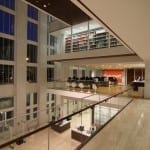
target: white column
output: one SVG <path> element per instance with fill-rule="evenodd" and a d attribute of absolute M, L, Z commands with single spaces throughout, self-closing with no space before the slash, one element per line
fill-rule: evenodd
<path fill-rule="evenodd" d="M 39 30 L 39 36 L 38 43 L 39 41 L 38 52 L 38 86 L 39 102 L 39 110 L 43 110 L 39 115 L 39 123 L 41 126 L 48 122 L 48 118 L 45 108 L 46 110 L 46 101 L 47 85 L 47 15 L 41 12 L 39 12 L 39 26 L 38 24 Z"/>
<path fill-rule="evenodd" d="M 27 47 L 27 8 L 25 3 L 19 0 L 20 1 L 16 1 L 16 8 L 15 27 L 15 34 L 16 38 L 15 43 L 15 62 L 14 73 L 15 81 L 14 79 L 14 84 L 15 90 L 14 88 L 15 96 L 15 116 L 17 116 L 17 120 L 16 118 L 14 122 L 15 123 L 14 127 L 16 127 L 16 132 L 20 134 L 21 133 L 23 133 L 23 123 L 27 117 L 23 116 L 25 117 L 21 116 L 26 113 L 26 65 Z M 14 131 L 15 133 L 15 128 Z"/>
<path fill-rule="evenodd" d="M 62 81 L 66 81 L 69 76 L 70 72 L 69 74 L 69 65 L 66 63 L 60 63 L 62 64 L 58 63 L 57 64 L 55 70 L 55 80 L 57 77 L 57 79 Z"/>

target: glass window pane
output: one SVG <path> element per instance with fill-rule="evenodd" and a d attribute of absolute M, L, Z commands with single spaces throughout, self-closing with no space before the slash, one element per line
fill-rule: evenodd
<path fill-rule="evenodd" d="M 30 106 L 30 94 L 27 94 L 26 101 L 26 106 Z"/>
<path fill-rule="evenodd" d="M 32 83 L 33 82 L 37 82 L 37 67 L 27 67 L 27 81 Z"/>
<path fill-rule="evenodd" d="M 13 10 L 15 10 L 15 0 L 0 0 L 0 5 L 4 6 Z"/>
<path fill-rule="evenodd" d="M 38 31 L 37 24 L 33 23 L 32 23 L 28 21 L 27 26 L 27 39 L 33 41 L 37 41 L 38 39 Z"/>
<path fill-rule="evenodd" d="M 27 62 L 33 63 L 36 63 L 37 61 L 37 46 L 30 44 L 28 44 L 27 47 L 27 59 L 28 57 Z"/>
<path fill-rule="evenodd" d="M 4 33 L 9 34 L 9 25 L 10 23 L 9 18 L 9 14 L 8 13 L 4 13 Z"/>
<path fill-rule="evenodd" d="M 6 114 L 6 119 L 14 118 L 13 117 L 13 111 L 8 111 Z"/>
<path fill-rule="evenodd" d="M 14 58 L 14 42 L 15 41 L 4 38 L 0 38 L 0 59 L 7 60 L 13 60 Z"/>
<path fill-rule="evenodd" d="M 34 108 L 33 109 L 34 114 L 33 112 L 33 118 L 37 118 L 37 107 L 36 107 Z"/>
<path fill-rule="evenodd" d="M 29 5 L 28 6 L 28 17 L 29 17 L 35 20 L 38 20 L 38 10 L 35 8 Z"/>
<path fill-rule="evenodd" d="M 47 81 L 49 82 L 54 80 L 54 68 L 47 68 Z"/>
<path fill-rule="evenodd" d="M 10 22 L 9 25 L 9 34 L 14 35 L 14 26 L 15 22 L 14 24 L 15 20 L 14 22 L 14 16 L 12 15 L 10 15 L 9 22 Z"/>
<path fill-rule="evenodd" d="M 33 98 L 33 103 L 34 105 L 38 103 L 37 100 L 37 93 L 34 93 Z"/>
<path fill-rule="evenodd" d="M 0 20 L 1 18 L 0 25 L 0 32 L 7 34 L 15 35 L 14 34 L 14 15 L 8 13 L 0 10 Z"/>
<path fill-rule="evenodd" d="M 8 97 L 4 98 L 0 98 L 0 109 L 4 109 L 13 107 L 14 106 L 14 102 L 12 97 Z"/>
<path fill-rule="evenodd" d="M 0 19 L 1 17 L 0 26 L 0 32 L 3 32 L 3 23 L 4 25 L 3 20 L 4 22 L 3 17 L 3 13 L 0 9 Z"/>

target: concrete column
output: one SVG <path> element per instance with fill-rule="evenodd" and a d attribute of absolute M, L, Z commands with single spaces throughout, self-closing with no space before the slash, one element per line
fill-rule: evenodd
<path fill-rule="evenodd" d="M 60 62 L 55 62 L 54 75 L 54 80 L 61 80 L 61 76 L 63 71 L 62 66 Z"/>
<path fill-rule="evenodd" d="M 62 63 L 61 66 L 60 64 L 58 69 L 57 67 L 57 75 L 58 79 L 62 81 L 66 81 L 69 76 L 70 72 L 69 74 L 69 65 L 66 63 Z"/>

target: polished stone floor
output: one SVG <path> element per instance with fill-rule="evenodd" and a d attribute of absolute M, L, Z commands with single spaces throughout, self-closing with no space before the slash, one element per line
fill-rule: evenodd
<path fill-rule="evenodd" d="M 86 145 L 81 149 L 85 150 L 134 150 L 150 150 L 150 141 L 149 143 L 150 137 L 150 100 L 136 99 L 131 103 L 114 119 L 98 134 Z"/>
<path fill-rule="evenodd" d="M 72 117 L 71 124 L 71 128 L 67 130 L 62 133 L 59 133 L 50 128 L 45 129 L 32 135 L 25 139 L 25 143 L 24 143 L 20 145 L 15 144 L 15 143 L 11 145 L 12 146 L 14 150 L 72 150 L 76 148 L 79 144 L 80 146 L 80 142 L 77 141 L 72 139 L 71 136 L 71 129 L 76 127 L 80 125 L 81 125 L 81 115 L 79 114 L 75 115 L 77 116 Z M 91 121 L 91 115 L 90 110 L 86 111 L 82 114 L 82 121 L 88 130 L 89 127 L 90 129 Z M 2 150 L 11 150 L 11 148 L 9 147 L 5 147 L 7 148 L 2 148 Z M 48 148 L 49 146 L 49 149 Z"/>

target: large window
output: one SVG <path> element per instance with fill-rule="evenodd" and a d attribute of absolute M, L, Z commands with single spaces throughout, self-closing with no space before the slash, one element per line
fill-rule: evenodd
<path fill-rule="evenodd" d="M 77 69 L 73 69 L 73 77 L 77 77 L 78 75 Z"/>
<path fill-rule="evenodd" d="M 0 5 L 4 6 L 13 10 L 15 10 L 15 0 L 0 0 Z"/>
<path fill-rule="evenodd" d="M 13 83 L 14 79 L 14 66 L 10 65 L 4 65 L 0 64 L 0 84 L 4 84 Z"/>
<path fill-rule="evenodd" d="M 28 44 L 27 49 L 27 55 L 28 61 L 26 62 L 35 63 L 37 62 L 37 46 L 30 44 Z"/>
<path fill-rule="evenodd" d="M 27 94 L 26 99 L 26 106 L 30 106 L 30 94 Z"/>
<path fill-rule="evenodd" d="M 26 120 L 30 120 L 35 119 L 38 117 L 38 96 L 36 92 L 34 93 L 28 93 L 26 97 Z"/>
<path fill-rule="evenodd" d="M 49 14 L 48 19 L 49 24 L 50 23 L 58 20 L 53 16 L 50 16 Z"/>
<path fill-rule="evenodd" d="M 29 17 L 35 20 L 38 20 L 38 10 L 35 8 L 29 5 L 28 6 L 28 17 Z"/>
<path fill-rule="evenodd" d="M 54 68 L 47 68 L 47 81 L 49 82 L 54 80 Z"/>
<path fill-rule="evenodd" d="M 48 57 L 50 55 L 55 55 L 57 52 L 57 37 L 52 35 L 50 35 L 48 36 L 48 40 L 49 48 L 47 49 L 47 53 Z"/>
<path fill-rule="evenodd" d="M 3 38 L 0 37 L 0 59 L 5 60 L 13 60 L 14 58 L 14 41 L 9 39 Z"/>
<path fill-rule="evenodd" d="M 14 35 L 14 15 L 8 13 L 0 10 L 0 32 L 7 34 Z"/>
<path fill-rule="evenodd" d="M 38 29 L 37 24 L 33 23 L 28 21 L 27 26 L 27 39 L 33 41 L 37 42 L 38 40 Z"/>
<path fill-rule="evenodd" d="M 37 82 L 37 67 L 29 67 L 28 65 L 27 70 L 27 81 L 32 83 L 33 82 Z"/>
<path fill-rule="evenodd" d="M 0 109 L 5 109 L 13 107 L 14 105 L 13 97 L 3 97 L 5 98 L 0 98 Z"/>
<path fill-rule="evenodd" d="M 13 118 L 14 114 L 14 112 L 12 111 L 7 111 L 5 112 L 1 112 L 0 115 L 0 121 L 1 121 Z M 4 129 L 5 125 L 3 124 L 1 124 L 0 129 L 1 132 L 3 127 L 3 130 L 5 130 L 5 127 Z M 12 125 L 13 123 L 12 119 L 11 121 L 10 119 L 8 123 L 7 121 L 7 124 Z"/>
<path fill-rule="evenodd" d="M 33 103 L 35 106 L 38 102 L 37 95 L 37 93 L 33 93 Z"/>

